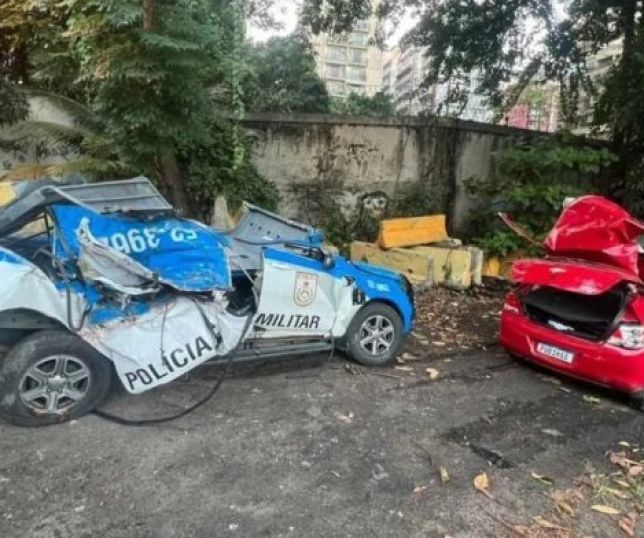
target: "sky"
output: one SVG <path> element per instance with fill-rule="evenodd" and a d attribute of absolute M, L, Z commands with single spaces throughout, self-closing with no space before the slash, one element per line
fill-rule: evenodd
<path fill-rule="evenodd" d="M 255 42 L 263 42 L 274 36 L 284 36 L 293 32 L 297 26 L 298 16 L 298 10 L 301 4 L 301 0 L 276 0 L 272 10 L 276 20 L 281 24 L 282 28 L 277 30 L 275 29 L 265 30 L 257 27 L 252 24 L 249 25 L 249 37 Z M 403 35 L 413 27 L 416 21 L 411 15 L 403 17 L 403 18 L 387 41 L 387 45 L 391 47 L 395 46 Z"/>

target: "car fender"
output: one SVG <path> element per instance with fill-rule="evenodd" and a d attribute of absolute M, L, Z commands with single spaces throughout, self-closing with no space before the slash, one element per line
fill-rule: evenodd
<path fill-rule="evenodd" d="M 358 287 L 365 295 L 365 303 L 379 301 L 390 305 L 400 314 L 406 334 L 412 331 L 415 315 L 415 308 L 412 295 L 402 275 L 370 264 L 349 262 L 343 259 L 343 263 L 336 264 L 336 268 L 345 276 L 354 279 Z"/>

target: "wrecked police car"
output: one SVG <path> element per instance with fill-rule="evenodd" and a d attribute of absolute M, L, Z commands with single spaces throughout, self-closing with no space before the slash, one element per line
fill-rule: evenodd
<path fill-rule="evenodd" d="M 194 221 L 180 218 L 145 177 L 128 180 L 93 184 L 36 183 L 22 188 L 17 198 L 0 209 L 0 341 L 9 350 L 0 363 L 0 416 L 18 425 L 45 425 L 78 417 L 96 408 L 107 395 L 114 371 L 128 393 L 137 394 L 168 382 L 209 361 L 223 363 L 343 350 L 353 359 L 365 365 L 385 365 L 394 359 L 414 321 L 414 306 L 410 284 L 398 274 L 329 254 L 323 247 L 319 231 L 249 205 L 237 227 L 231 233 L 214 230 Z"/>
<path fill-rule="evenodd" d="M 501 319 L 500 342 L 511 354 L 528 359 L 546 367 L 573 377 L 628 393 L 637 407 L 642 408 L 644 403 L 644 263 L 639 238 L 644 235 L 644 225 L 615 203 L 598 196 L 586 196 L 575 200 L 565 208 L 544 243 L 548 255 L 543 259 L 519 260 L 513 264 L 512 277 L 517 284 L 517 289 L 507 296 Z"/>

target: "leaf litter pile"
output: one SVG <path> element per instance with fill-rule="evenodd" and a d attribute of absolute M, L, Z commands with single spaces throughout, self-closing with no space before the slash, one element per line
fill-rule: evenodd
<path fill-rule="evenodd" d="M 589 466 L 585 473 L 575 481 L 573 487 L 563 490 L 555 489 L 554 480 L 533 472 L 531 477 L 549 487 L 544 493 L 552 503 L 552 510 L 547 514 L 534 516 L 529 524 L 517 524 L 495 517 L 513 536 L 521 536 L 527 538 L 577 538 L 585 535 L 578 530 L 580 514 L 586 516 L 593 513 L 600 517 L 608 518 L 618 531 L 627 538 L 634 538 L 641 535 L 640 518 L 644 508 L 644 450 L 637 445 L 622 441 L 617 450 L 607 452 L 606 457 L 609 467 L 608 472 L 599 472 Z M 486 475 L 484 480 L 478 476 L 473 487 L 489 496 L 489 481 Z"/>
<path fill-rule="evenodd" d="M 479 349 L 496 341 L 498 333 L 500 314 L 504 298 L 510 287 L 506 282 L 486 278 L 484 286 L 461 292 L 438 287 L 416 295 L 417 314 L 416 327 L 414 333 L 415 340 L 421 349 L 434 353 Z"/>

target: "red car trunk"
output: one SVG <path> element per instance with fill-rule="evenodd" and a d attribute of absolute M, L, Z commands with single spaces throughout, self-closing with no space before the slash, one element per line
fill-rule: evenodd
<path fill-rule="evenodd" d="M 638 393 L 644 389 L 644 289 L 640 274 L 641 261 L 638 237 L 644 234 L 644 224 L 633 218 L 622 208 L 606 199 L 596 196 L 586 196 L 575 201 L 564 210 L 545 241 L 547 256 L 543 259 L 520 260 L 514 263 L 512 276 L 518 287 L 508 297 L 502 314 L 500 341 L 512 354 L 527 358 L 545 366 L 578 378 L 632 393 Z"/>

